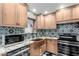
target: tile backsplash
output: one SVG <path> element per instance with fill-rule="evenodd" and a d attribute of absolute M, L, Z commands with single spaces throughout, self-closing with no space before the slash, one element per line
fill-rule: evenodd
<path fill-rule="evenodd" d="M 37 37 L 44 36 L 48 37 L 57 36 L 57 34 L 56 30 L 48 29 L 40 29 L 42 30 L 37 30 Z"/>
<path fill-rule="evenodd" d="M 61 24 L 57 24 L 57 29 L 44 29 L 36 30 L 36 32 L 32 33 L 27 33 L 24 35 L 25 39 L 27 39 L 37 37 L 46 37 L 44 36 L 49 37 L 58 36 L 58 34 L 67 33 L 73 33 L 77 35 L 79 34 L 79 23 L 78 22 L 76 23 L 71 23 Z M 23 33 L 24 33 L 24 29 L 23 28 L 13 27 L 0 27 L 0 34 L 4 34 L 5 35 L 10 34 L 8 35 L 13 34 L 19 34 L 20 32 L 20 34 Z"/>
<path fill-rule="evenodd" d="M 24 29 L 23 28 L 13 27 L 5 27 L 1 26 L 3 27 L 0 26 L 0 34 L 6 35 L 10 34 L 8 35 L 13 34 L 15 34 L 24 33 Z"/>
<path fill-rule="evenodd" d="M 35 33 L 34 31 L 31 33 L 27 33 L 24 35 L 25 39 L 28 39 L 38 37 L 59 37 L 59 35 L 57 34 L 69 33 L 77 35 L 79 34 L 79 23 L 78 22 L 76 23 L 69 23 L 61 24 L 57 24 L 57 29 L 45 29 L 35 30 Z"/>
<path fill-rule="evenodd" d="M 44 36 L 46 36 L 51 37 L 56 36 L 57 38 L 58 34 L 69 33 L 76 35 L 79 35 L 79 22 L 75 22 L 77 23 L 69 23 L 61 24 L 57 24 L 57 29 L 43 29 L 37 30 L 37 37 Z"/>
<path fill-rule="evenodd" d="M 73 33 L 78 35 L 79 33 L 79 23 L 68 23 L 64 24 L 61 24 L 57 25 L 57 33 Z"/>

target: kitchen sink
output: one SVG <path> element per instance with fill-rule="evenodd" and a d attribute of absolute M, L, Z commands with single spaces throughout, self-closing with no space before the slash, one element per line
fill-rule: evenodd
<path fill-rule="evenodd" d="M 35 39 L 31 40 L 35 42 L 32 44 L 33 48 L 36 48 L 34 49 L 38 48 L 44 44 L 44 40 L 40 38 Z"/>

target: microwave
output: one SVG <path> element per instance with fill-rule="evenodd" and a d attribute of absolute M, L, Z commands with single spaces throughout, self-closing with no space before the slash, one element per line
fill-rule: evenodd
<path fill-rule="evenodd" d="M 0 35 L 0 46 L 4 46 L 10 44 L 17 43 L 23 41 L 24 41 L 24 36 L 21 34 L 17 35 Z"/>

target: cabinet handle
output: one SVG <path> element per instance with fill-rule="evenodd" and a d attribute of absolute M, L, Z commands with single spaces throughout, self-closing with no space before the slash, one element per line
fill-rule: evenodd
<path fill-rule="evenodd" d="M 18 23 L 16 23 L 16 25 L 21 25 Z"/>

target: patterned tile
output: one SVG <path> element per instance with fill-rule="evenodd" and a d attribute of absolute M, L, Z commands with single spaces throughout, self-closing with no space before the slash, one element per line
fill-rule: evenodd
<path fill-rule="evenodd" d="M 11 27 L 0 27 L 0 34 L 6 34 L 4 35 L 11 34 L 15 34 L 24 33 L 24 29 L 23 28 Z M 11 33 L 8 31 L 12 30 L 14 32 Z"/>

